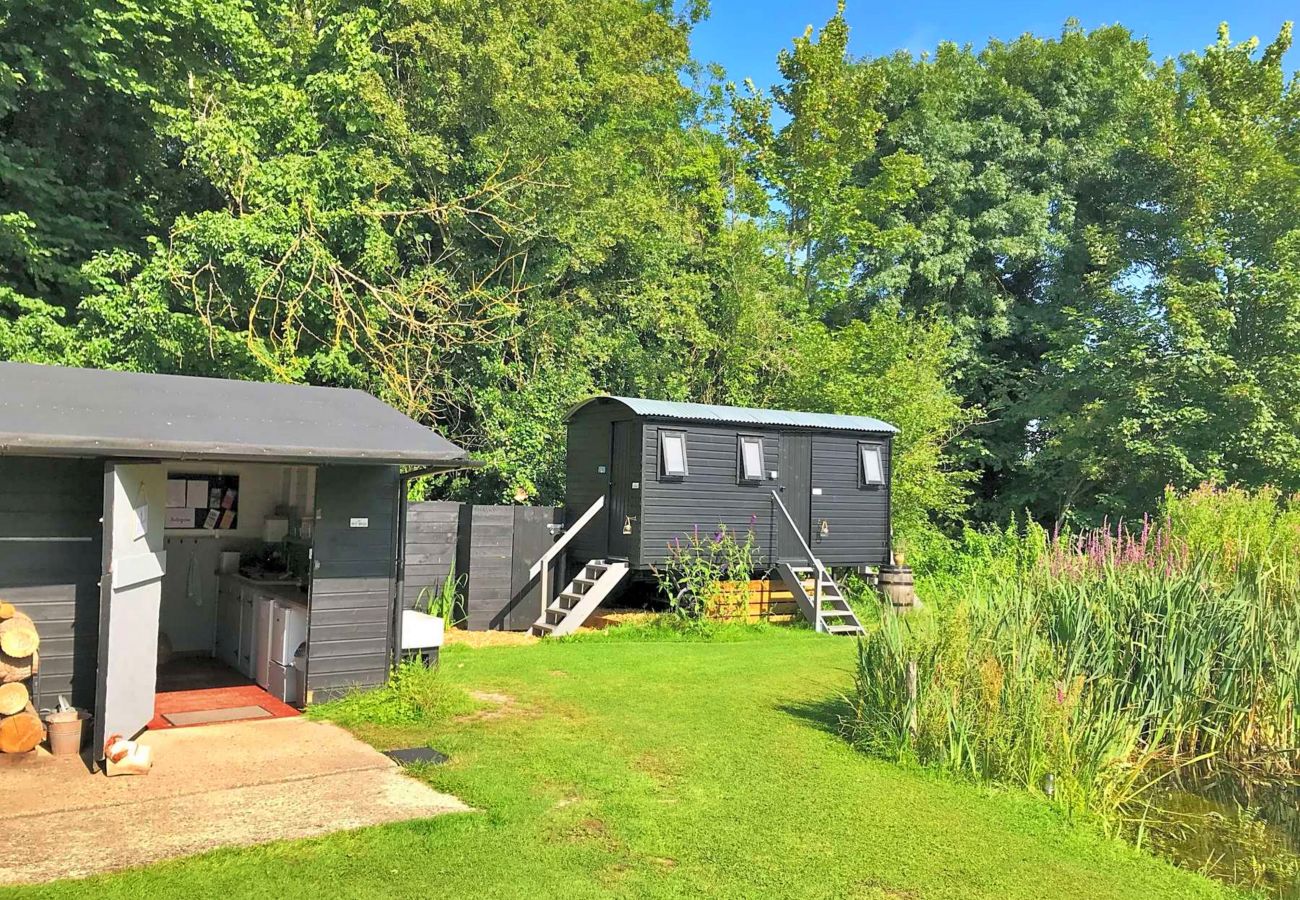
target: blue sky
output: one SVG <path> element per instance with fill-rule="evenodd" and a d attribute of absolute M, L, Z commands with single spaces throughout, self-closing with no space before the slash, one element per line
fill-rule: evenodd
<path fill-rule="evenodd" d="M 1234 41 L 1257 35 L 1264 44 L 1272 40 L 1285 20 L 1300 17 L 1300 4 L 1260 0 L 1233 3 L 1186 0 L 1182 2 L 1027 2 L 1023 0 L 905 0 L 886 3 L 848 0 L 846 15 L 850 25 L 850 51 L 855 55 L 883 55 L 902 48 L 914 52 L 933 48 L 941 39 L 982 46 L 991 37 L 1012 39 L 1026 32 L 1055 36 L 1071 15 L 1088 28 L 1119 22 L 1148 39 L 1154 53 L 1161 58 L 1200 49 L 1215 40 L 1218 22 L 1228 20 Z M 697 27 L 692 40 L 694 54 L 699 61 L 720 63 L 737 84 L 748 76 L 764 89 L 779 79 L 775 63 L 777 53 L 810 24 L 818 28 L 835 12 L 836 0 L 711 0 L 711 17 Z M 1300 52 L 1291 50 L 1286 59 L 1289 70 L 1300 68 Z"/>

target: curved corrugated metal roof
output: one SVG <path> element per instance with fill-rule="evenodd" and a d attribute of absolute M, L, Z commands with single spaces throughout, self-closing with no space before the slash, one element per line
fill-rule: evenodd
<path fill-rule="evenodd" d="M 871 417 L 727 406 L 600 395 L 578 403 L 566 413 L 566 420 L 583 407 L 593 402 L 610 401 L 621 403 L 636 415 L 660 418 L 737 424 L 763 425 L 877 433 L 898 433 L 896 426 Z"/>
<path fill-rule="evenodd" d="M 470 463 L 465 450 L 374 397 L 359 390 L 0 362 L 0 455 L 62 455 L 438 465 Z"/>

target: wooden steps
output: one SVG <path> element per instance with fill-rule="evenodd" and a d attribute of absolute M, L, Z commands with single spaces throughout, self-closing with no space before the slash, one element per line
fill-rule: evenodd
<path fill-rule="evenodd" d="M 626 562 L 592 561 L 585 564 L 577 576 L 550 602 L 530 628 L 530 633 L 540 636 L 560 636 L 571 633 L 581 626 L 595 610 L 625 579 L 630 570 Z"/>
<path fill-rule="evenodd" d="M 862 635 L 865 631 L 838 585 L 829 572 L 818 560 L 815 566 L 807 567 L 782 564 L 777 568 L 782 580 L 794 595 L 800 609 L 817 631 L 837 635 Z"/>

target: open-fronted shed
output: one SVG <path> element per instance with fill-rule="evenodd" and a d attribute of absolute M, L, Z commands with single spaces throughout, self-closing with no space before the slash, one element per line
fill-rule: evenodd
<path fill-rule="evenodd" d="M 363 391 L 343 389 L 0 363 L 0 595 L 31 616 L 41 635 L 37 705 L 51 706 L 59 695 L 96 712 L 96 735 L 136 733 L 155 717 L 155 698 L 169 672 L 189 660 L 222 667 L 232 681 L 301 703 L 383 680 L 399 646 L 398 581 L 405 500 L 403 466 L 442 470 L 471 464 L 464 450 Z"/>

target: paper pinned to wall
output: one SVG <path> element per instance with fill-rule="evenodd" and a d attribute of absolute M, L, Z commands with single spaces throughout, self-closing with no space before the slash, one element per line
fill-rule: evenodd
<path fill-rule="evenodd" d="M 215 529 L 220 515 L 220 510 L 213 509 L 208 511 L 207 515 L 204 521 L 203 528 L 209 530 Z"/>
<path fill-rule="evenodd" d="M 167 481 L 167 497 L 166 504 L 168 508 L 178 508 L 186 506 L 187 482 L 181 479 L 173 479 L 169 478 Z"/>
<path fill-rule="evenodd" d="M 191 508 L 198 509 L 207 508 L 209 504 L 209 483 L 207 479 L 192 479 L 186 482 L 187 487 L 186 500 L 182 505 Z"/>
<path fill-rule="evenodd" d="M 169 529 L 175 529 L 179 528 L 192 529 L 195 523 L 195 511 L 188 508 L 168 508 L 166 514 L 166 522 L 165 527 Z"/>
<path fill-rule="evenodd" d="M 149 504 L 146 502 L 134 508 L 134 514 L 131 518 L 133 535 L 133 540 L 138 540 L 146 536 L 148 532 L 149 512 Z"/>

